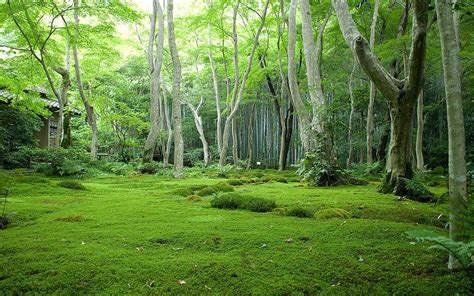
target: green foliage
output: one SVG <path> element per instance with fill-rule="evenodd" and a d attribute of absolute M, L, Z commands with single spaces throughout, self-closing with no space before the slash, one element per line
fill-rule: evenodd
<path fill-rule="evenodd" d="M 201 197 L 198 195 L 192 194 L 194 195 L 191 195 L 187 196 L 187 200 L 194 202 L 199 202 L 203 200 L 202 197 Z"/>
<path fill-rule="evenodd" d="M 327 208 L 329 209 L 324 209 L 316 212 L 314 215 L 316 218 L 323 219 L 339 218 L 346 219 L 351 217 L 350 213 L 347 211 L 343 209 L 337 208 Z"/>
<path fill-rule="evenodd" d="M 204 154 L 202 148 L 197 148 L 195 149 L 186 150 L 186 151 L 183 156 L 183 163 L 185 166 L 192 167 L 197 165 L 200 163 L 202 163 Z"/>
<path fill-rule="evenodd" d="M 128 175 L 132 173 L 136 170 L 136 165 L 133 163 L 112 162 L 111 162 L 106 162 L 102 165 L 99 165 L 99 167 L 102 171 L 110 173 L 117 175 L 121 175 L 123 176 Z"/>
<path fill-rule="evenodd" d="M 245 184 L 243 183 L 245 182 L 240 179 L 230 179 L 232 180 L 227 180 L 229 181 L 225 182 L 232 186 L 239 186 Z"/>
<path fill-rule="evenodd" d="M 215 188 L 212 186 L 208 186 L 204 188 L 201 188 L 203 189 L 197 191 L 196 194 L 200 196 L 206 196 L 211 195 L 217 192 L 216 188 Z"/>
<path fill-rule="evenodd" d="M 84 185 L 77 181 L 73 180 L 66 180 L 58 183 L 58 186 L 65 188 L 76 190 L 86 190 L 86 188 Z"/>
<path fill-rule="evenodd" d="M 150 162 L 143 163 L 138 167 L 138 171 L 142 174 L 155 174 L 159 172 L 162 167 L 162 164 L 157 162 L 152 161 Z"/>
<path fill-rule="evenodd" d="M 294 206 L 285 211 L 285 215 L 290 216 L 292 216 L 300 218 L 313 218 L 314 214 L 314 211 L 310 209 L 302 207 L 303 206 Z"/>
<path fill-rule="evenodd" d="M 185 197 L 193 195 L 194 192 L 193 189 L 189 188 L 179 188 L 173 191 L 172 190 L 172 194 L 180 196 Z"/>
<path fill-rule="evenodd" d="M 455 241 L 449 238 L 442 235 L 437 234 L 431 231 L 425 230 L 415 230 L 406 232 L 410 238 L 416 239 L 418 241 L 428 241 L 436 244 L 428 248 L 431 249 L 438 249 L 447 252 L 455 258 L 459 262 L 463 269 L 467 270 L 474 267 L 474 262 L 473 258 L 474 254 L 474 241 L 464 242 L 466 241 Z"/>
<path fill-rule="evenodd" d="M 256 197 L 244 197 L 236 193 L 231 192 L 222 194 L 214 198 L 211 202 L 211 207 L 223 209 L 243 209 L 248 210 L 254 212 L 267 212 L 271 211 L 276 208 L 276 204 L 274 200 Z"/>
<path fill-rule="evenodd" d="M 334 186 L 349 183 L 349 176 L 342 169 L 337 166 L 330 163 L 325 156 L 322 148 L 317 148 L 312 151 L 305 154 L 305 158 L 301 162 L 297 171 L 297 174 L 303 176 L 305 181 L 312 185 L 317 186 Z"/>
<path fill-rule="evenodd" d="M 439 175 L 444 175 L 445 171 L 445 169 L 441 166 L 436 166 L 434 169 L 433 167 L 432 174 Z"/>
<path fill-rule="evenodd" d="M 411 199 L 418 201 L 424 202 L 428 202 L 433 200 L 433 194 L 420 182 L 414 179 L 408 179 L 400 177 L 398 179 L 399 183 L 397 187 L 397 192 L 394 193 L 399 196 L 406 196 Z"/>

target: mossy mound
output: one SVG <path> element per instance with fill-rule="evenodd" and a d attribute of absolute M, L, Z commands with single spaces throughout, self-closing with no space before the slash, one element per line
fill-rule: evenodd
<path fill-rule="evenodd" d="M 288 183 L 288 180 L 285 178 L 283 177 L 279 177 L 275 179 L 276 182 L 283 183 Z"/>
<path fill-rule="evenodd" d="M 215 198 L 211 202 L 211 207 L 223 209 L 243 209 L 248 210 L 254 212 L 260 212 L 260 213 L 272 211 L 277 206 L 274 200 L 267 199 L 258 197 L 245 197 L 233 192 L 223 194 Z"/>
<path fill-rule="evenodd" d="M 71 180 L 65 180 L 67 181 L 63 181 L 59 183 L 58 182 L 58 186 L 69 189 L 76 190 L 86 190 L 86 188 L 84 185 L 77 181 Z"/>
<path fill-rule="evenodd" d="M 188 201 L 197 202 L 199 202 L 203 200 L 202 197 L 201 197 L 198 195 L 192 194 L 194 195 L 189 195 L 187 198 Z"/>
<path fill-rule="evenodd" d="M 185 188 L 179 188 L 173 191 L 172 192 L 173 195 L 181 196 L 184 197 L 189 196 L 194 194 L 194 190 L 191 188 L 187 187 Z"/>
<path fill-rule="evenodd" d="M 276 202 L 273 200 L 262 198 L 256 197 L 252 197 L 254 198 L 248 198 L 244 200 L 242 206 L 243 208 L 253 212 L 269 212 L 276 208 Z"/>
<path fill-rule="evenodd" d="M 299 206 L 295 206 L 297 207 L 293 207 L 287 210 L 285 213 L 286 216 L 292 216 L 300 218 L 313 218 L 314 214 L 314 211 L 310 209 Z"/>
<path fill-rule="evenodd" d="M 211 201 L 211 207 L 222 209 L 236 209 L 241 208 L 241 207 L 243 203 L 243 197 L 235 193 L 227 193 L 219 196 L 215 198 Z"/>
<path fill-rule="evenodd" d="M 214 194 L 218 192 L 230 192 L 234 191 L 234 190 L 233 186 L 230 185 L 225 182 L 221 182 L 214 185 L 205 187 L 201 189 L 196 192 L 195 193 L 200 196 L 206 196 Z"/>
<path fill-rule="evenodd" d="M 84 221 L 84 220 L 83 216 L 79 215 L 69 215 L 71 216 L 60 217 L 55 219 L 56 221 L 67 222 L 80 222 Z"/>
<path fill-rule="evenodd" d="M 232 180 L 228 180 L 226 183 L 232 186 L 239 186 L 244 184 L 244 181 L 241 179 L 230 179 Z"/>
<path fill-rule="evenodd" d="M 339 218 L 346 219 L 351 217 L 350 213 L 347 211 L 343 209 L 337 208 L 327 208 L 329 209 L 324 209 L 319 211 L 314 214 L 315 217 L 319 219 L 324 219 Z"/>

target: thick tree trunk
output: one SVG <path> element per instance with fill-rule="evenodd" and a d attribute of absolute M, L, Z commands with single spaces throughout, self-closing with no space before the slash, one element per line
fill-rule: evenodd
<path fill-rule="evenodd" d="M 260 25 L 254 38 L 253 46 L 250 55 L 249 55 L 247 67 L 239 86 L 238 53 L 238 44 L 236 24 L 237 15 L 240 2 L 239 0 L 234 8 L 233 21 L 233 32 L 234 54 L 235 82 L 233 96 L 230 105 L 230 112 L 225 122 L 223 133 L 222 150 L 220 154 L 219 165 L 222 171 L 225 164 L 231 131 L 232 122 L 239 109 L 240 101 L 242 100 L 247 80 L 252 66 L 253 60 L 258 43 L 259 37 L 265 23 L 269 4 L 269 0 L 266 1 Z"/>
<path fill-rule="evenodd" d="M 153 13 L 150 17 L 150 24 L 149 41 L 147 55 L 150 73 L 150 80 L 151 84 L 150 93 L 150 130 L 145 143 L 142 162 L 147 162 L 152 161 L 155 149 L 157 145 L 160 132 L 160 98 L 161 94 L 160 83 L 160 76 L 163 58 L 164 32 L 164 18 L 162 9 L 159 0 L 153 0 Z M 158 21 L 158 32 L 156 35 L 156 46 L 155 43 L 155 28 Z M 153 55 L 155 45 L 156 47 L 156 51 Z"/>
<path fill-rule="evenodd" d="M 376 87 L 375 85 L 371 80 L 370 85 L 369 102 L 368 106 L 367 121 L 367 163 L 371 164 L 373 161 L 373 154 L 372 147 L 374 127 L 374 106 L 376 95 Z M 380 5 L 380 0 L 375 0 L 374 9 L 371 26 L 370 33 L 369 48 L 373 51 L 375 44 L 375 35 L 379 9 Z"/>
<path fill-rule="evenodd" d="M 172 106 L 174 129 L 174 176 L 179 179 L 184 177 L 183 164 L 184 145 L 182 135 L 182 126 L 181 103 L 181 92 L 180 88 L 181 78 L 181 66 L 176 45 L 174 29 L 173 10 L 173 0 L 169 0 L 167 6 L 168 38 L 169 48 L 173 65 L 173 76 L 172 99 Z"/>
<path fill-rule="evenodd" d="M 386 164 L 386 170 L 387 174 L 381 187 L 381 191 L 387 193 L 403 194 L 404 190 L 399 178 L 411 178 L 413 174 L 411 152 L 411 140 L 413 116 L 415 103 L 422 86 L 426 49 L 426 32 L 428 20 L 428 0 L 414 0 L 414 8 L 413 33 L 410 56 L 407 65 L 407 79 L 399 80 L 389 73 L 371 50 L 367 42 L 359 32 L 353 20 L 346 0 L 332 0 L 333 6 L 337 14 L 341 31 L 347 43 L 357 57 L 362 68 L 384 96 L 390 103 L 391 109 L 392 129 L 388 160 Z"/>
<path fill-rule="evenodd" d="M 380 138 L 377 150 L 376 157 L 377 155 L 377 161 L 385 163 L 386 159 L 386 150 L 390 137 L 390 126 L 387 126 L 384 130 Z M 390 119 L 390 114 L 387 110 L 384 120 L 386 122 L 390 122 L 391 118 Z"/>
<path fill-rule="evenodd" d="M 416 166 L 417 170 L 424 170 L 424 160 L 422 148 L 423 148 L 423 135 L 424 125 L 423 104 L 424 96 L 423 89 L 418 96 L 417 105 L 417 123 L 416 146 L 415 148 L 416 152 Z"/>
<path fill-rule="evenodd" d="M 296 54 L 295 56 L 297 35 L 296 24 L 296 13 L 298 2 L 298 0 L 291 0 L 288 22 L 288 75 L 289 87 L 294 108 L 297 114 L 300 137 L 304 152 L 310 151 L 311 133 L 311 122 L 310 115 L 301 97 L 298 84 L 296 65 Z"/>
<path fill-rule="evenodd" d="M 440 36 L 445 88 L 447 112 L 449 151 L 449 193 L 450 215 L 450 237 L 454 240 L 458 241 L 467 240 L 468 236 L 463 226 L 466 218 L 468 202 L 467 191 L 465 138 L 462 95 L 461 80 L 461 68 L 459 59 L 460 43 L 458 32 L 458 20 L 452 9 L 454 0 L 436 0 L 436 10 L 438 21 Z M 449 258 L 448 268 L 452 269 L 456 269 L 461 266 L 452 255 Z"/>
<path fill-rule="evenodd" d="M 85 94 L 81 77 L 79 60 L 78 51 L 76 43 L 73 43 L 73 54 L 75 65 L 75 71 L 76 79 L 78 86 L 79 93 L 84 105 L 85 109 L 87 113 L 87 120 L 92 132 L 90 151 L 92 159 L 97 159 L 98 147 L 98 134 L 96 116 L 94 110 Z M 74 0 L 74 21 L 76 26 L 75 35 L 76 40 L 79 34 L 78 29 L 79 25 L 78 8 L 78 0 Z"/>
<path fill-rule="evenodd" d="M 349 148 L 348 157 L 346 162 L 346 166 L 349 167 L 352 165 L 353 157 L 353 145 L 352 141 L 353 123 L 353 119 L 355 111 L 355 104 L 353 90 L 352 86 L 355 72 L 357 68 L 357 64 L 356 60 L 354 60 L 353 67 L 350 76 L 348 84 L 351 104 L 351 108 L 349 117 L 348 130 L 348 140 Z"/>

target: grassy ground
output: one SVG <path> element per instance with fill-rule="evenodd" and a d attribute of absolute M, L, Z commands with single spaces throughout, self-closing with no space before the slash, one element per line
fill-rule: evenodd
<path fill-rule="evenodd" d="M 15 177 L 7 206 L 13 222 L 9 228 L 0 232 L 0 294 L 181 294 L 256 294 L 279 295 L 295 294 L 318 295 L 440 295 L 469 294 L 470 280 L 464 272 L 449 272 L 446 267 L 447 254 L 427 249 L 429 244 L 414 243 L 405 236 L 404 231 L 422 228 L 443 232 L 447 205 L 422 204 L 376 193 L 376 185 L 327 188 L 311 188 L 297 182 L 282 183 L 278 182 L 257 183 L 235 186 L 235 191 L 245 196 L 258 196 L 276 200 L 279 210 L 297 205 L 316 211 L 327 208 L 339 208 L 349 211 L 352 219 L 324 219 L 287 217 L 276 212 L 258 213 L 240 210 L 223 210 L 210 208 L 211 195 L 195 203 L 173 193 L 176 189 L 199 185 L 212 185 L 226 180 L 201 176 L 178 181 L 162 176 L 106 176 L 80 180 L 86 191 L 67 189 L 57 185 L 64 179 L 29 174 Z M 259 171 L 254 177 L 262 176 Z"/>

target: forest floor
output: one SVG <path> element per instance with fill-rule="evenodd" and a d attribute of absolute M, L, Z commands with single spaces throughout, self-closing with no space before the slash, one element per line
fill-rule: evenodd
<path fill-rule="evenodd" d="M 105 176 L 79 179 L 87 190 L 73 190 L 57 186 L 64 178 L 53 178 L 35 174 L 21 174 L 14 177 L 6 207 L 13 223 L 5 230 L 0 230 L 0 295 L 16 294 L 165 294 L 188 295 L 196 294 L 335 295 L 468 295 L 471 283 L 467 273 L 447 271 L 447 253 L 429 249 L 430 243 L 416 243 L 407 237 L 406 230 L 429 229 L 445 234 L 447 204 L 424 204 L 377 193 L 375 182 L 364 186 L 344 186 L 328 188 L 309 187 L 293 179 L 294 172 L 279 173 L 271 170 L 245 172 L 231 177 L 236 178 L 251 174 L 252 183 L 234 186 L 235 191 L 245 196 L 255 196 L 274 199 L 279 209 L 268 213 L 258 213 L 241 210 L 223 210 L 209 207 L 212 196 L 203 197 L 201 201 L 193 201 L 176 193 L 196 189 L 196 185 L 210 185 L 228 181 L 198 172 L 181 181 L 164 176 Z M 346 209 L 351 218 L 301 218 L 282 215 L 281 210 L 297 205 L 316 211 L 328 208 Z M 444 188 L 430 188 L 437 193 L 445 192 Z"/>

